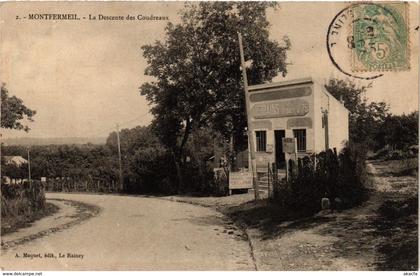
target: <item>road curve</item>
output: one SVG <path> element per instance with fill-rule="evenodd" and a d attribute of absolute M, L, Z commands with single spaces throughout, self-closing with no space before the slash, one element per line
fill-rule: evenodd
<path fill-rule="evenodd" d="M 98 215 L 78 225 L 72 227 L 26 243 L 2 252 L 1 257 L 2 268 L 6 270 L 253 270 L 254 266 L 247 240 L 240 236 L 240 232 L 225 229 L 229 221 L 221 214 L 208 208 L 151 198 L 108 195 L 95 195 L 48 193 L 47 198 L 55 198 L 73 200 L 97 206 L 102 209 Z M 26 254 L 39 254 L 43 258 L 36 257 L 32 259 L 22 257 Z M 49 252 L 51 258 L 47 258 Z"/>

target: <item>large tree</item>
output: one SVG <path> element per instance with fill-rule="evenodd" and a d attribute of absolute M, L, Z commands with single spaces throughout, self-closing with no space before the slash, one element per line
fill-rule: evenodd
<path fill-rule="evenodd" d="M 9 93 L 4 83 L 1 86 L 1 108 L 0 127 L 3 128 L 20 130 L 29 131 L 29 127 L 23 123 L 23 120 L 33 121 L 33 117 L 36 113 L 36 111 L 32 110 L 24 105 L 23 101 L 15 96 L 9 96 Z M 4 156 L 0 154 L 1 158 L 0 162 L 3 167 L 5 164 Z M 3 179 L 0 181 L 3 182 Z"/>
<path fill-rule="evenodd" d="M 29 131 L 29 127 L 22 122 L 25 118 L 29 121 L 33 121 L 33 117 L 37 112 L 29 108 L 24 105 L 23 101 L 15 96 L 10 96 L 5 84 L 2 84 L 1 89 L 1 128 L 15 129 L 20 130 Z"/>
<path fill-rule="evenodd" d="M 144 74 L 154 77 L 154 81 L 143 84 L 140 89 L 141 94 L 145 96 L 153 106 L 151 111 L 154 115 L 153 126 L 163 144 L 171 150 L 178 173 L 178 181 L 182 182 L 181 168 L 185 159 L 184 150 L 191 133 L 205 126 L 209 127 L 227 137 L 231 135 L 240 137 L 246 125 L 245 109 L 237 33 L 240 32 L 244 38 L 244 50 L 246 60 L 253 60 L 248 70 L 249 84 L 258 84 L 270 81 L 280 73 L 286 75 L 286 53 L 290 46 L 289 38 L 284 37 L 282 43 L 269 39 L 269 23 L 266 17 L 266 10 L 276 5 L 265 2 L 200 2 L 187 5 L 181 12 L 181 22 L 175 25 L 170 22 L 165 29 L 165 40 L 142 46 L 143 54 L 148 64 Z"/>
<path fill-rule="evenodd" d="M 369 102 L 366 96 L 367 89 L 371 87 L 370 84 L 366 86 L 361 85 L 357 85 L 353 82 L 349 80 L 331 79 L 325 86 L 326 88 L 336 99 L 344 101 L 345 107 L 350 111 L 349 126 L 349 136 L 351 142 L 360 143 L 364 143 L 371 148 L 377 147 L 376 138 L 378 133 L 386 118 L 389 114 L 389 106 L 384 102 Z"/>

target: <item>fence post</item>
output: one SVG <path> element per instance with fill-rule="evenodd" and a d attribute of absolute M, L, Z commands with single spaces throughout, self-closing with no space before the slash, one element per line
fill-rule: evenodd
<path fill-rule="evenodd" d="M 274 163 L 272 163 L 273 182 L 272 184 L 273 188 L 273 194 L 274 196 L 274 192 L 277 188 L 278 189 L 279 182 L 278 181 L 278 173 L 275 161 Z"/>
<path fill-rule="evenodd" d="M 267 187 L 268 199 L 270 196 L 270 167 L 268 162 L 267 171 Z"/>

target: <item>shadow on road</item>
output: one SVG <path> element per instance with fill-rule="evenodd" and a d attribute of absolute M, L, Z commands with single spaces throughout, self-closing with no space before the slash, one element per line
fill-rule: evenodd
<path fill-rule="evenodd" d="M 330 258 L 339 260 L 343 259 L 351 262 L 353 268 L 383 270 L 418 270 L 418 193 L 416 175 L 413 171 L 418 169 L 410 167 L 414 162 L 396 160 L 392 161 L 370 161 L 375 169 L 373 176 L 375 180 L 370 189 L 370 197 L 366 202 L 355 208 L 333 213 L 326 212 L 309 217 L 304 217 L 295 210 L 285 210 L 265 201 L 244 203 L 238 206 L 231 207 L 228 211 L 229 215 L 247 226 L 258 230 L 258 238 L 262 241 L 282 243 L 282 238 L 287 234 L 305 233 L 304 241 L 294 240 L 293 242 L 299 246 L 313 242 L 312 246 L 318 247 L 316 251 L 321 252 Z M 328 251 L 316 240 L 307 240 L 307 233 L 315 234 L 314 239 L 328 240 L 332 246 L 328 246 Z M 303 258 L 304 256 L 297 255 L 294 257 Z"/>

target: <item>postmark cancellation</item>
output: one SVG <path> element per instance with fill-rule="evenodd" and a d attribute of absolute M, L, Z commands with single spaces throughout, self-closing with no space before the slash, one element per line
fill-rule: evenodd
<path fill-rule="evenodd" d="M 409 70 L 410 66 L 408 4 L 400 2 L 398 3 L 394 2 L 384 3 L 373 2 L 369 3 L 357 4 L 351 8 L 353 18 L 351 26 L 351 37 L 353 45 L 352 49 L 351 62 L 352 71 L 357 72 L 366 71 L 370 72 L 381 71 L 396 71 Z"/>

